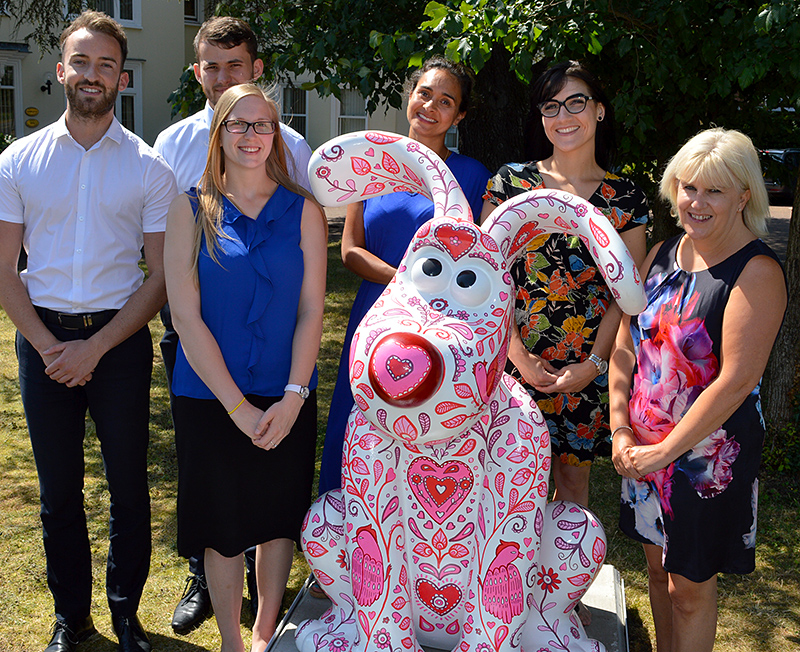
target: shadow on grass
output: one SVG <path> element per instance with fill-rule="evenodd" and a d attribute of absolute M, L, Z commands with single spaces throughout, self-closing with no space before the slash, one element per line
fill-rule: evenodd
<path fill-rule="evenodd" d="M 637 608 L 628 608 L 627 613 L 628 646 L 629 652 L 653 652 L 653 647 L 651 643 L 648 631 Z"/>
<path fill-rule="evenodd" d="M 149 632 L 147 632 L 147 627 L 144 622 L 143 625 L 154 650 L 161 652 L 206 652 L 207 648 L 183 639 L 173 638 Z M 109 637 L 101 633 L 94 636 L 80 646 L 80 652 L 118 652 L 119 648 L 119 644 L 116 638 L 113 634 Z"/>

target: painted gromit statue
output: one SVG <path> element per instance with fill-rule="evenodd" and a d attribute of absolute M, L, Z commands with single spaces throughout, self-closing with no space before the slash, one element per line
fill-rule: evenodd
<path fill-rule="evenodd" d="M 602 644 L 588 638 L 573 609 L 604 563 L 606 541 L 602 526 L 589 510 L 569 502 L 547 503 L 551 444 L 543 416 L 523 387 L 504 372 L 515 293 L 508 268 L 529 240 L 545 232 L 577 234 L 589 248 L 621 308 L 632 314 L 646 305 L 634 261 L 608 220 L 590 204 L 563 191 L 539 190 L 517 196 L 496 209 L 481 228 L 474 223 L 467 202 L 452 174 L 437 155 L 412 139 L 379 132 L 361 132 L 332 140 L 316 152 L 309 167 L 313 191 L 324 206 L 341 205 L 394 191 L 419 191 L 434 201 L 436 217 L 418 229 L 395 276 L 355 331 L 350 351 L 350 376 L 355 405 L 349 419 L 342 459 L 342 489 L 323 494 L 309 510 L 302 534 L 307 561 L 334 604 L 321 619 L 303 622 L 295 635 L 299 652 L 421 652 L 421 646 L 465 652 L 599 651 Z"/>

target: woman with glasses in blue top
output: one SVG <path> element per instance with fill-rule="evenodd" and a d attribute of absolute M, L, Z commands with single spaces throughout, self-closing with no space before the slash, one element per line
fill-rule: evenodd
<path fill-rule="evenodd" d="M 165 247 L 165 263 L 169 300 L 180 343 L 173 375 L 175 433 L 179 467 L 178 504 L 178 550 L 184 557 L 204 553 L 207 580 L 224 652 L 245 652 L 240 627 L 244 550 L 255 546 L 259 609 L 253 629 L 251 651 L 263 652 L 272 636 L 304 515 L 311 501 L 316 435 L 316 360 L 321 337 L 326 267 L 326 224 L 319 205 L 289 178 L 277 106 L 258 86 L 243 83 L 227 90 L 217 103 L 211 125 L 208 159 L 199 187 L 177 198 L 170 207 Z"/>
<path fill-rule="evenodd" d="M 520 257 L 511 271 L 517 288 L 516 307 L 509 357 L 514 367 L 512 373 L 536 400 L 546 419 L 551 434 L 555 499 L 570 500 L 587 506 L 589 495 L 589 472 L 598 444 L 609 437 L 607 363 L 621 315 L 586 246 L 576 237 L 548 233 L 530 241 L 525 256 Z M 509 198 L 532 189 L 549 188 L 566 191 L 589 201 L 603 212 L 619 232 L 638 265 L 645 258 L 645 227 L 650 213 L 644 193 L 634 183 L 610 173 L 615 149 L 613 109 L 597 79 L 580 63 L 571 60 L 552 66 L 535 83 L 525 145 L 530 162 L 505 164 L 491 180 L 484 198 L 483 220 L 497 206 Z M 588 612 L 583 608 L 580 619 L 588 621 Z"/>

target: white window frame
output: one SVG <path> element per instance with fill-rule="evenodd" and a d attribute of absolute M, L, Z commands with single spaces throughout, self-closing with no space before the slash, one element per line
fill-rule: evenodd
<path fill-rule="evenodd" d="M 133 17 L 130 19 L 124 19 L 120 18 L 120 0 L 112 0 L 114 8 L 112 17 L 120 23 L 123 27 L 130 28 L 142 28 L 142 15 L 141 4 L 142 0 L 132 0 L 132 9 Z M 73 13 L 69 15 L 69 19 L 73 21 L 78 15 Z M 88 9 L 88 4 L 86 0 L 82 0 L 82 6 Z M 64 0 L 65 13 L 68 8 L 68 1 Z"/>
<path fill-rule="evenodd" d="M 305 138 L 308 139 L 309 115 L 309 97 L 308 92 L 289 84 L 278 84 L 277 88 L 280 95 L 280 121 L 289 126 L 299 133 Z M 305 100 L 305 113 L 290 113 L 285 110 L 284 101 L 284 91 L 289 89 L 296 92 L 298 91 L 303 93 Z M 294 117 L 305 118 L 305 127 L 304 131 L 299 130 L 293 120 Z"/>
<path fill-rule="evenodd" d="M 197 25 L 201 24 L 204 20 L 205 10 L 205 0 L 194 0 L 196 8 L 196 17 L 187 17 L 184 12 L 184 20 L 186 24 L 193 25 Z M 185 1 L 184 4 L 185 7 Z"/>
<path fill-rule="evenodd" d="M 15 137 L 19 138 L 25 135 L 25 122 L 22 89 L 22 78 L 21 63 L 26 53 L 11 51 L 0 51 L 0 65 L 4 66 L 9 65 L 13 68 L 14 80 L 14 121 Z"/>
<path fill-rule="evenodd" d="M 143 138 L 143 108 L 142 85 L 142 61 L 127 59 L 122 69 L 131 71 L 129 86 L 118 94 L 115 106 L 115 115 L 120 119 L 122 108 L 122 96 L 133 97 L 134 125 L 133 132 Z"/>
<path fill-rule="evenodd" d="M 459 149 L 460 141 L 458 129 L 457 125 L 452 125 L 446 133 L 445 143 L 448 148 L 455 153 L 459 153 Z"/>
<path fill-rule="evenodd" d="M 334 98 L 332 104 L 332 122 L 331 131 L 332 137 L 340 135 L 339 126 L 339 121 L 341 118 L 356 119 L 364 119 L 363 131 L 369 129 L 369 117 L 367 111 L 367 103 L 366 99 L 363 100 L 364 104 L 364 111 L 363 115 L 349 115 L 341 113 L 342 103 L 338 98 Z M 342 93 L 354 93 L 361 95 L 357 90 L 349 89 L 343 89 Z"/>

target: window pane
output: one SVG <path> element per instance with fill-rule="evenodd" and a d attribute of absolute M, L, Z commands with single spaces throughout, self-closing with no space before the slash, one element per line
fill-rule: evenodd
<path fill-rule="evenodd" d="M 366 106 L 365 99 L 361 96 L 359 92 L 352 90 L 346 90 L 342 93 L 341 106 L 341 110 L 340 114 L 344 116 L 366 116 Z"/>
<path fill-rule="evenodd" d="M 185 19 L 192 20 L 197 20 L 198 17 L 197 12 L 197 0 L 184 0 L 184 15 Z"/>
<path fill-rule="evenodd" d="M 306 92 L 301 89 L 288 87 L 284 87 L 283 92 L 282 104 L 283 106 L 283 113 L 288 115 L 295 114 L 306 114 Z"/>
<path fill-rule="evenodd" d="M 119 0 L 119 5 L 120 11 L 119 20 L 133 20 L 133 0 Z"/>
<path fill-rule="evenodd" d="M 15 132 L 14 90 L 14 71 L 12 66 L 5 66 L 2 72 L 2 79 L 0 79 L 0 133 L 7 134 L 14 136 Z"/>
<path fill-rule="evenodd" d="M 294 115 L 292 116 L 282 116 L 282 122 L 287 125 L 296 131 L 304 137 L 306 137 L 306 116 L 300 116 Z"/>
<path fill-rule="evenodd" d="M 5 66 L 0 81 L 0 86 L 4 88 L 9 87 L 13 88 L 14 84 L 13 66 Z"/>
<path fill-rule="evenodd" d="M 112 17 L 116 18 L 114 8 L 114 0 L 94 0 L 93 4 L 95 9 L 99 11 L 103 12 Z"/>
<path fill-rule="evenodd" d="M 134 97 L 130 95 L 120 95 L 121 107 L 121 115 L 119 119 L 123 126 L 132 132 L 134 131 L 135 124 L 134 123 Z"/>

